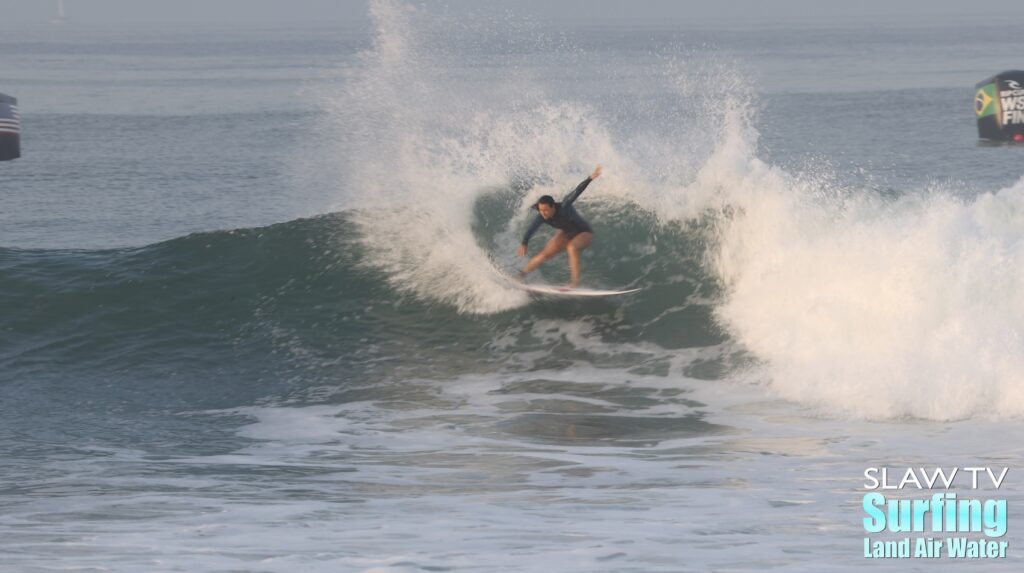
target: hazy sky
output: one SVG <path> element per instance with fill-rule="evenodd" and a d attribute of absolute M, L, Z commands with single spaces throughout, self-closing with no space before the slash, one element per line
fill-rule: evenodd
<path fill-rule="evenodd" d="M 789 21 L 831 23 L 841 23 L 846 20 L 887 22 L 909 24 L 918 20 L 1006 24 L 1024 20 L 1024 0 L 699 0 L 423 0 L 411 3 L 438 9 L 473 6 L 475 10 L 492 9 L 552 22 L 584 21 L 592 23 L 613 23 L 619 21 L 651 23 L 687 22 L 691 23 L 733 21 L 779 25 Z M 366 24 L 368 0 L 64 0 L 69 21 L 108 22 L 304 22 Z M 47 22 L 56 12 L 57 0 L 0 0 L 0 23 Z"/>

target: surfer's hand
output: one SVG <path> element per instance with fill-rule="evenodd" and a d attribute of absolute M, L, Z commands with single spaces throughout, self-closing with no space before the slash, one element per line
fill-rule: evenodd
<path fill-rule="evenodd" d="M 517 254 L 518 256 L 522 257 L 526 255 L 527 250 L 527 246 L 522 244 L 518 247 Z"/>
<path fill-rule="evenodd" d="M 595 168 L 590 176 L 590 179 L 593 180 L 597 178 L 601 175 L 602 171 L 602 167 L 599 163 Z"/>

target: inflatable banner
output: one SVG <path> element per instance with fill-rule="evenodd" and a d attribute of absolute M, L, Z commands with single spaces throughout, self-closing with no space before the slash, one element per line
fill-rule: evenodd
<path fill-rule="evenodd" d="M 20 158 L 20 117 L 16 99 L 0 93 L 0 161 L 10 160 Z"/>
<path fill-rule="evenodd" d="M 977 84 L 974 105 L 976 114 L 979 137 L 983 139 L 1002 141 L 1024 141 L 1024 71 L 1010 70 L 996 75 Z"/>

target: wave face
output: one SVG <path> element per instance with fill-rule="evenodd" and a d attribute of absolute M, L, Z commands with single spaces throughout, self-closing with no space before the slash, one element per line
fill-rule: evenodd
<path fill-rule="evenodd" d="M 335 213 L 266 227 L 195 234 L 139 248 L 106 251 L 0 249 L 3 377 L 10 381 L 74 377 L 102 379 L 134 389 L 144 379 L 158 398 L 193 407 L 226 407 L 268 395 L 310 400 L 323 385 L 378 383 L 385 380 L 592 362 L 649 372 L 760 382 L 779 395 L 830 414 L 856 417 L 949 419 L 1020 415 L 1024 353 L 1017 327 L 1024 315 L 1020 273 L 1023 183 L 969 195 L 953 187 L 880 192 L 826 166 L 785 170 L 762 158 L 755 87 L 735 63 L 674 49 L 646 55 L 643 78 L 622 80 L 637 65 L 573 47 L 522 22 L 458 23 L 396 2 L 371 2 L 375 39 L 333 88 L 316 88 L 326 111 L 295 174 L 301 185 L 334 190 Z M 499 276 L 522 264 L 513 254 L 537 196 L 565 194 L 600 161 L 607 174 L 589 187 L 578 206 L 598 232 L 584 259 L 583 283 L 605 287 L 642 287 L 637 295 L 604 301 L 534 301 Z M 540 270 L 542 281 L 565 281 L 569 274 L 563 257 Z M 486 46 L 502 46 L 470 69 L 461 58 Z M 522 65 L 532 50 L 545 51 L 547 66 Z"/>
<path fill-rule="evenodd" d="M 655 282 L 642 296 L 616 304 L 604 301 L 525 304 L 509 312 L 486 315 L 459 310 L 446 301 L 406 294 L 391 287 L 393 277 L 378 269 L 356 223 L 364 214 L 338 213 L 261 228 L 201 233 L 139 248 L 95 251 L 0 249 L 0 279 L 5 283 L 1 302 L 6 310 L 2 358 L 9 372 L 51 368 L 92 369 L 107 372 L 133 372 L 133 377 L 144 378 L 146 369 L 170 368 L 196 372 L 208 370 L 276 371 L 338 367 L 354 378 L 352 368 L 387 361 L 406 363 L 443 363 L 434 344 L 457 355 L 465 347 L 464 365 L 488 361 L 476 354 L 532 318 L 580 319 L 608 332 L 608 342 L 652 342 L 663 348 L 708 346 L 722 340 L 710 319 L 714 282 L 704 275 L 699 260 L 701 231 L 680 229 L 650 236 L 654 221 L 643 212 L 624 217 L 606 230 L 606 257 L 592 260 L 585 276 L 623 283 L 638 279 Z M 506 210 L 499 194 L 479 203 L 478 211 L 495 218 Z M 478 227 L 480 243 L 496 240 L 482 227 Z M 548 275 L 569 275 L 564 261 Z M 657 253 L 674 252 L 666 265 Z"/>

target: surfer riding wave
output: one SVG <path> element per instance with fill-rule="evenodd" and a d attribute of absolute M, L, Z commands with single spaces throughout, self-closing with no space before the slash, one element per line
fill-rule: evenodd
<path fill-rule="evenodd" d="M 592 181 L 600 176 L 602 171 L 601 165 L 597 165 L 590 176 L 582 182 L 560 202 L 555 202 L 551 195 L 544 195 L 531 207 L 537 210 L 538 214 L 525 233 L 518 249 L 518 256 L 526 256 L 530 238 L 539 228 L 543 222 L 559 230 L 548 242 L 542 251 L 533 257 L 520 272 L 520 277 L 524 278 L 540 265 L 563 251 L 567 253 L 569 260 L 571 275 L 570 287 L 575 288 L 579 285 L 579 257 L 581 252 L 591 244 L 593 237 L 593 232 L 590 226 L 576 210 L 573 204 Z"/>

